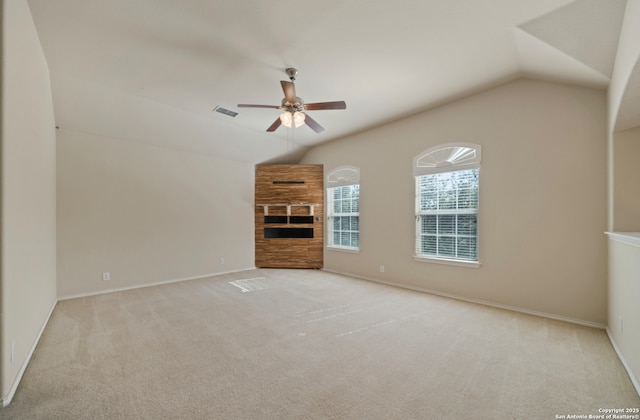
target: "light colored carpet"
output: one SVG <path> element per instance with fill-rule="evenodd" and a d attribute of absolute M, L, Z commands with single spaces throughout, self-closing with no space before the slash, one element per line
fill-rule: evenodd
<path fill-rule="evenodd" d="M 640 400 L 606 336 L 604 331 L 453 300 L 313 270 L 268 270 L 264 269 L 59 302 L 11 405 L 0 411 L 1 418 L 32 419 L 529 419 L 555 419 L 557 415 L 596 415 L 600 408 L 640 407 Z"/>

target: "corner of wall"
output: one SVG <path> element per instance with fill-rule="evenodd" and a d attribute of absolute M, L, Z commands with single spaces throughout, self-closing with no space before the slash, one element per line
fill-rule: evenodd
<path fill-rule="evenodd" d="M 0 171 L 4 168 L 3 161 L 4 127 L 3 123 L 4 115 L 4 62 L 4 14 L 5 0 L 0 0 Z M 4 273 L 3 256 L 3 228 L 1 222 L 3 219 L 3 178 L 1 171 L 0 174 L 0 333 L 4 329 L 3 285 Z M 4 339 L 1 333 L 0 334 L 0 386 L 4 368 L 1 362 L 4 357 Z"/>
<path fill-rule="evenodd" d="M 15 394 L 24 374 L 29 363 L 46 327 L 58 301 L 56 300 L 51 307 L 48 314 L 39 331 L 35 340 L 32 345 L 26 358 L 20 367 L 18 374 L 9 388 L 8 392 L 2 395 L 0 407 L 5 407 L 10 404 Z"/>

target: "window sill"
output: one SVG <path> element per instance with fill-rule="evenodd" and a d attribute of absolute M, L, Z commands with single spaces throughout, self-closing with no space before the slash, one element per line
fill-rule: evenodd
<path fill-rule="evenodd" d="M 329 246 L 328 244 L 327 249 L 327 250 L 331 251 L 335 251 L 348 253 L 359 254 L 360 250 L 355 248 L 340 247 L 334 246 Z"/>
<path fill-rule="evenodd" d="M 481 263 L 477 261 L 469 261 L 449 259 L 433 257 L 421 256 L 414 256 L 414 260 L 421 262 L 434 263 L 448 265 L 471 268 L 480 268 Z"/>

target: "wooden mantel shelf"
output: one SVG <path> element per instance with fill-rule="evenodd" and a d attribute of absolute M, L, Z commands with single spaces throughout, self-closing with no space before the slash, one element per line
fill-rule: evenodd
<path fill-rule="evenodd" d="M 264 211 L 264 216 L 268 216 L 268 211 L 269 207 L 287 207 L 287 216 L 291 216 L 291 207 L 309 207 L 309 215 L 312 216 L 314 215 L 314 210 L 315 206 L 319 206 L 321 204 L 313 203 L 277 203 L 273 204 L 256 204 L 257 207 L 263 207 Z"/>

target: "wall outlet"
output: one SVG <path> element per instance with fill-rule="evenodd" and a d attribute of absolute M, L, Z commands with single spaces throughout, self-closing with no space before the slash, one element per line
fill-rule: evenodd
<path fill-rule="evenodd" d="M 111 272 L 103 272 L 102 275 L 102 279 L 103 281 L 107 281 L 111 280 L 110 273 Z"/>
<path fill-rule="evenodd" d="M 219 260 L 219 264 L 222 264 L 220 265 L 224 264 L 225 260 L 224 258 L 220 258 Z"/>
<path fill-rule="evenodd" d="M 385 269 L 384 265 L 381 265 L 379 269 L 380 273 L 384 273 L 385 271 Z"/>

